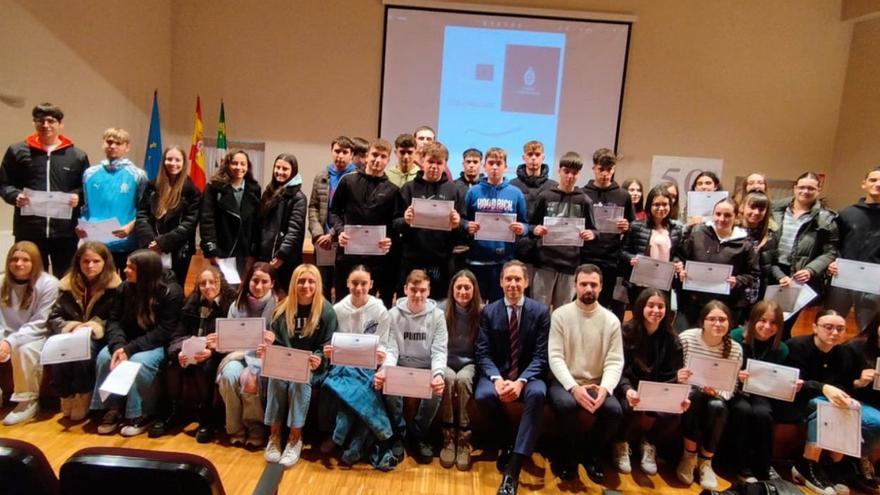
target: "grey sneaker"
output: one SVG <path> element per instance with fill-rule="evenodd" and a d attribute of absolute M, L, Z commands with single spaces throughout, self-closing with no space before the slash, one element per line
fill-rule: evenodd
<path fill-rule="evenodd" d="M 643 472 L 649 475 L 654 475 L 657 473 L 656 452 L 655 446 L 649 442 L 643 441 L 641 444 L 641 453 L 642 453 L 640 465 Z"/>

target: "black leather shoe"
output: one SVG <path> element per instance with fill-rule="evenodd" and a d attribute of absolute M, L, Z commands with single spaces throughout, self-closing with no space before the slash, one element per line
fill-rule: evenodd
<path fill-rule="evenodd" d="M 214 431 L 213 427 L 207 426 L 200 426 L 196 434 L 196 441 L 199 443 L 208 443 L 212 441 L 214 436 Z"/>
<path fill-rule="evenodd" d="M 551 463 L 551 471 L 564 482 L 569 482 L 578 478 L 578 464 L 566 461 L 557 461 Z"/>
<path fill-rule="evenodd" d="M 158 420 L 152 425 L 148 431 L 148 438 L 158 438 L 165 435 L 167 432 L 168 426 L 166 422 L 162 420 Z"/>
<path fill-rule="evenodd" d="M 499 452 L 496 462 L 496 467 L 500 473 L 504 473 L 506 470 L 511 457 L 511 449 L 504 449 Z"/>
<path fill-rule="evenodd" d="M 499 495 L 516 495 L 518 490 L 518 479 L 510 475 L 506 474 L 503 477 L 497 493 Z"/>
<path fill-rule="evenodd" d="M 597 484 L 604 484 L 605 480 L 605 475 L 600 462 L 598 459 L 588 459 L 583 462 L 585 469 L 590 480 Z"/>

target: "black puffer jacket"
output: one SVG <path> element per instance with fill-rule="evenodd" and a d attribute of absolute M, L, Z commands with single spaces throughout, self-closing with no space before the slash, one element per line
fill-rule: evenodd
<path fill-rule="evenodd" d="M 394 228 L 401 236 L 402 251 L 404 259 L 413 262 L 423 261 L 428 266 L 434 266 L 442 264 L 448 261 L 452 255 L 453 247 L 466 236 L 462 221 L 458 228 L 448 231 L 443 231 L 415 228 L 406 223 L 403 217 L 406 210 L 412 203 L 413 198 L 428 198 L 436 200 L 454 201 L 454 208 L 463 219 L 465 214 L 463 197 L 458 195 L 458 189 L 453 182 L 449 182 L 445 176 L 441 177 L 438 182 L 430 183 L 424 180 L 423 171 L 418 171 L 415 179 L 407 183 L 400 189 L 394 222 Z"/>
<path fill-rule="evenodd" d="M 629 229 L 624 235 L 623 242 L 620 254 L 620 263 L 626 272 L 627 279 L 631 268 L 630 261 L 638 255 L 650 256 L 650 241 L 652 233 L 652 228 L 647 225 L 646 221 L 636 221 L 631 224 Z M 671 259 L 666 261 L 681 261 L 681 250 L 684 239 L 685 227 L 679 222 L 675 220 L 670 220 L 669 233 L 671 244 L 670 255 Z"/>
<path fill-rule="evenodd" d="M 75 236 L 74 229 L 80 215 L 80 209 L 83 203 L 83 173 L 89 165 L 89 160 L 85 152 L 75 147 L 72 141 L 63 136 L 59 136 L 59 145 L 50 153 L 45 152 L 34 133 L 25 141 L 9 146 L 0 165 L 0 194 L 5 202 L 14 206 L 18 195 L 26 188 L 39 191 L 57 191 L 79 195 L 79 207 L 73 209 L 72 219 L 49 219 L 38 216 L 21 216 L 20 208 L 15 207 L 13 221 L 13 232 L 16 238 L 38 239 L 55 238 L 69 238 Z"/>
<path fill-rule="evenodd" d="M 193 336 L 201 337 L 215 332 L 216 318 L 226 318 L 235 295 L 231 290 L 226 294 L 220 294 L 215 301 L 203 301 L 200 294 L 196 290 L 186 299 L 180 311 L 180 318 L 176 327 L 171 336 L 167 349 L 167 355 L 175 361 L 182 348 L 183 341 Z M 208 310 L 205 315 L 202 312 L 203 307 Z M 218 358 L 216 349 L 213 357 Z"/>
<path fill-rule="evenodd" d="M 340 180 L 332 200 L 330 208 L 330 219 L 334 241 L 344 230 L 345 225 L 385 225 L 387 237 L 392 237 L 392 226 L 399 188 L 389 181 L 384 174 L 378 177 L 368 175 L 362 171 L 357 171 L 346 175 Z"/>
<path fill-rule="evenodd" d="M 155 181 L 150 182 L 147 186 L 138 209 L 135 230 L 140 248 L 145 248 L 155 240 L 163 253 L 169 253 L 178 258 L 185 259 L 195 254 L 196 245 L 195 240 L 195 232 L 199 219 L 199 212 L 201 204 L 201 194 L 188 177 L 182 187 L 180 201 L 175 209 L 169 211 L 161 218 L 156 218 L 156 213 L 159 203 L 159 192 Z"/>
<path fill-rule="evenodd" d="M 837 222 L 837 214 L 831 210 L 822 207 L 818 199 L 808 214 L 811 219 L 802 225 L 796 234 L 792 248 L 789 265 L 792 274 L 802 269 L 808 269 L 811 273 L 810 285 L 819 295 L 824 292 L 827 268 L 838 256 L 839 232 Z M 783 235 L 785 210 L 792 204 L 793 198 L 786 198 L 773 203 L 771 212 L 773 220 L 779 227 L 779 238 Z M 777 248 L 774 252 L 774 259 L 771 268 L 771 281 L 777 281 L 787 275 L 780 266 Z"/>
<path fill-rule="evenodd" d="M 590 180 L 582 189 L 593 202 L 594 209 L 599 206 L 620 206 L 624 208 L 624 216 L 629 222 L 633 222 L 635 215 L 630 196 L 627 191 L 619 187 L 616 182 L 612 182 L 608 188 L 602 189 L 595 185 L 594 181 Z M 614 233 L 601 233 L 594 242 L 585 243 L 582 249 L 582 260 L 589 262 L 616 266 L 622 243 L 622 235 Z"/>
<path fill-rule="evenodd" d="M 241 258 L 255 254 L 254 245 L 259 234 L 257 218 L 260 198 L 260 186 L 254 181 L 246 181 L 240 206 L 235 200 L 232 185 L 212 181 L 207 184 L 202 201 L 200 223 L 201 245 L 204 256 L 225 258 L 232 257 Z"/>
<path fill-rule="evenodd" d="M 732 276 L 736 277 L 737 281 L 736 287 L 731 290 L 729 295 L 714 294 L 692 291 L 683 291 L 684 304 L 694 304 L 701 309 L 705 303 L 716 298 L 732 308 L 740 308 L 748 306 L 748 301 L 745 295 L 746 288 L 752 286 L 754 280 L 760 276 L 758 257 L 745 231 L 738 227 L 734 227 L 731 237 L 724 241 L 720 241 L 713 226 L 709 224 L 699 224 L 692 227 L 687 234 L 682 245 L 681 255 L 684 260 L 720 264 L 733 265 Z"/>
<path fill-rule="evenodd" d="M 842 210 L 839 215 L 838 220 L 840 239 L 840 257 L 847 259 L 876 263 L 880 263 L 880 204 L 868 204 L 863 197 L 855 204 Z"/>
<path fill-rule="evenodd" d="M 274 205 L 265 212 L 260 212 L 260 234 L 257 258 L 262 261 L 270 261 L 276 257 L 282 260 L 287 266 L 294 267 L 301 263 L 305 231 L 307 200 L 305 195 L 301 190 L 301 179 L 296 178 L 286 185 Z"/>

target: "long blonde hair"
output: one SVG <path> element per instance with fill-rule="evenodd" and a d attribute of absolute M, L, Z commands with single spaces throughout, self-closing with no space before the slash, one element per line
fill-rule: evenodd
<path fill-rule="evenodd" d="M 311 306 L 311 310 L 307 321 L 302 333 L 303 337 L 310 337 L 318 327 L 323 310 L 324 304 L 322 281 L 318 268 L 314 265 L 306 263 L 298 266 L 293 272 L 288 290 L 288 296 L 279 303 L 273 314 L 273 322 L 283 315 L 286 323 L 288 335 L 294 336 L 295 322 L 299 304 L 296 288 L 297 281 L 305 274 L 311 274 L 316 280 L 315 294 Z"/>
<path fill-rule="evenodd" d="M 44 269 L 41 254 L 38 247 L 33 242 L 27 241 L 18 241 L 9 250 L 7 254 L 5 268 L 6 272 L 0 292 L 0 304 L 6 307 L 11 307 L 12 290 L 10 282 L 11 276 L 9 272 L 9 267 L 15 252 L 21 251 L 27 254 L 30 258 L 32 267 L 22 299 L 21 298 L 19 309 L 25 309 L 30 306 L 33 299 L 36 282 L 42 274 Z"/>
<path fill-rule="evenodd" d="M 170 146 L 164 150 L 160 167 L 156 182 L 159 198 L 157 208 L 155 214 L 156 218 L 161 218 L 167 213 L 177 208 L 180 202 L 183 186 L 189 174 L 190 165 L 184 152 L 179 146 Z M 169 152 L 174 150 L 178 151 L 183 158 L 183 168 L 176 178 L 169 177 L 164 164 L 166 158 Z"/>

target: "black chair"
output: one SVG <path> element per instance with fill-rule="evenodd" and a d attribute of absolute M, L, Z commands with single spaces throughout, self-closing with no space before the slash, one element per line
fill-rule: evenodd
<path fill-rule="evenodd" d="M 131 495 L 143 493 L 154 495 L 226 495 L 216 469 L 210 461 L 200 456 L 183 453 L 109 447 L 92 447 L 80 450 L 64 463 L 60 471 L 61 493 L 67 495 Z"/>
<path fill-rule="evenodd" d="M 27 442 L 5 438 L 0 438 L 0 494 L 7 495 L 56 495 L 60 492 L 58 480 L 51 466 L 42 452 L 35 446 Z"/>

